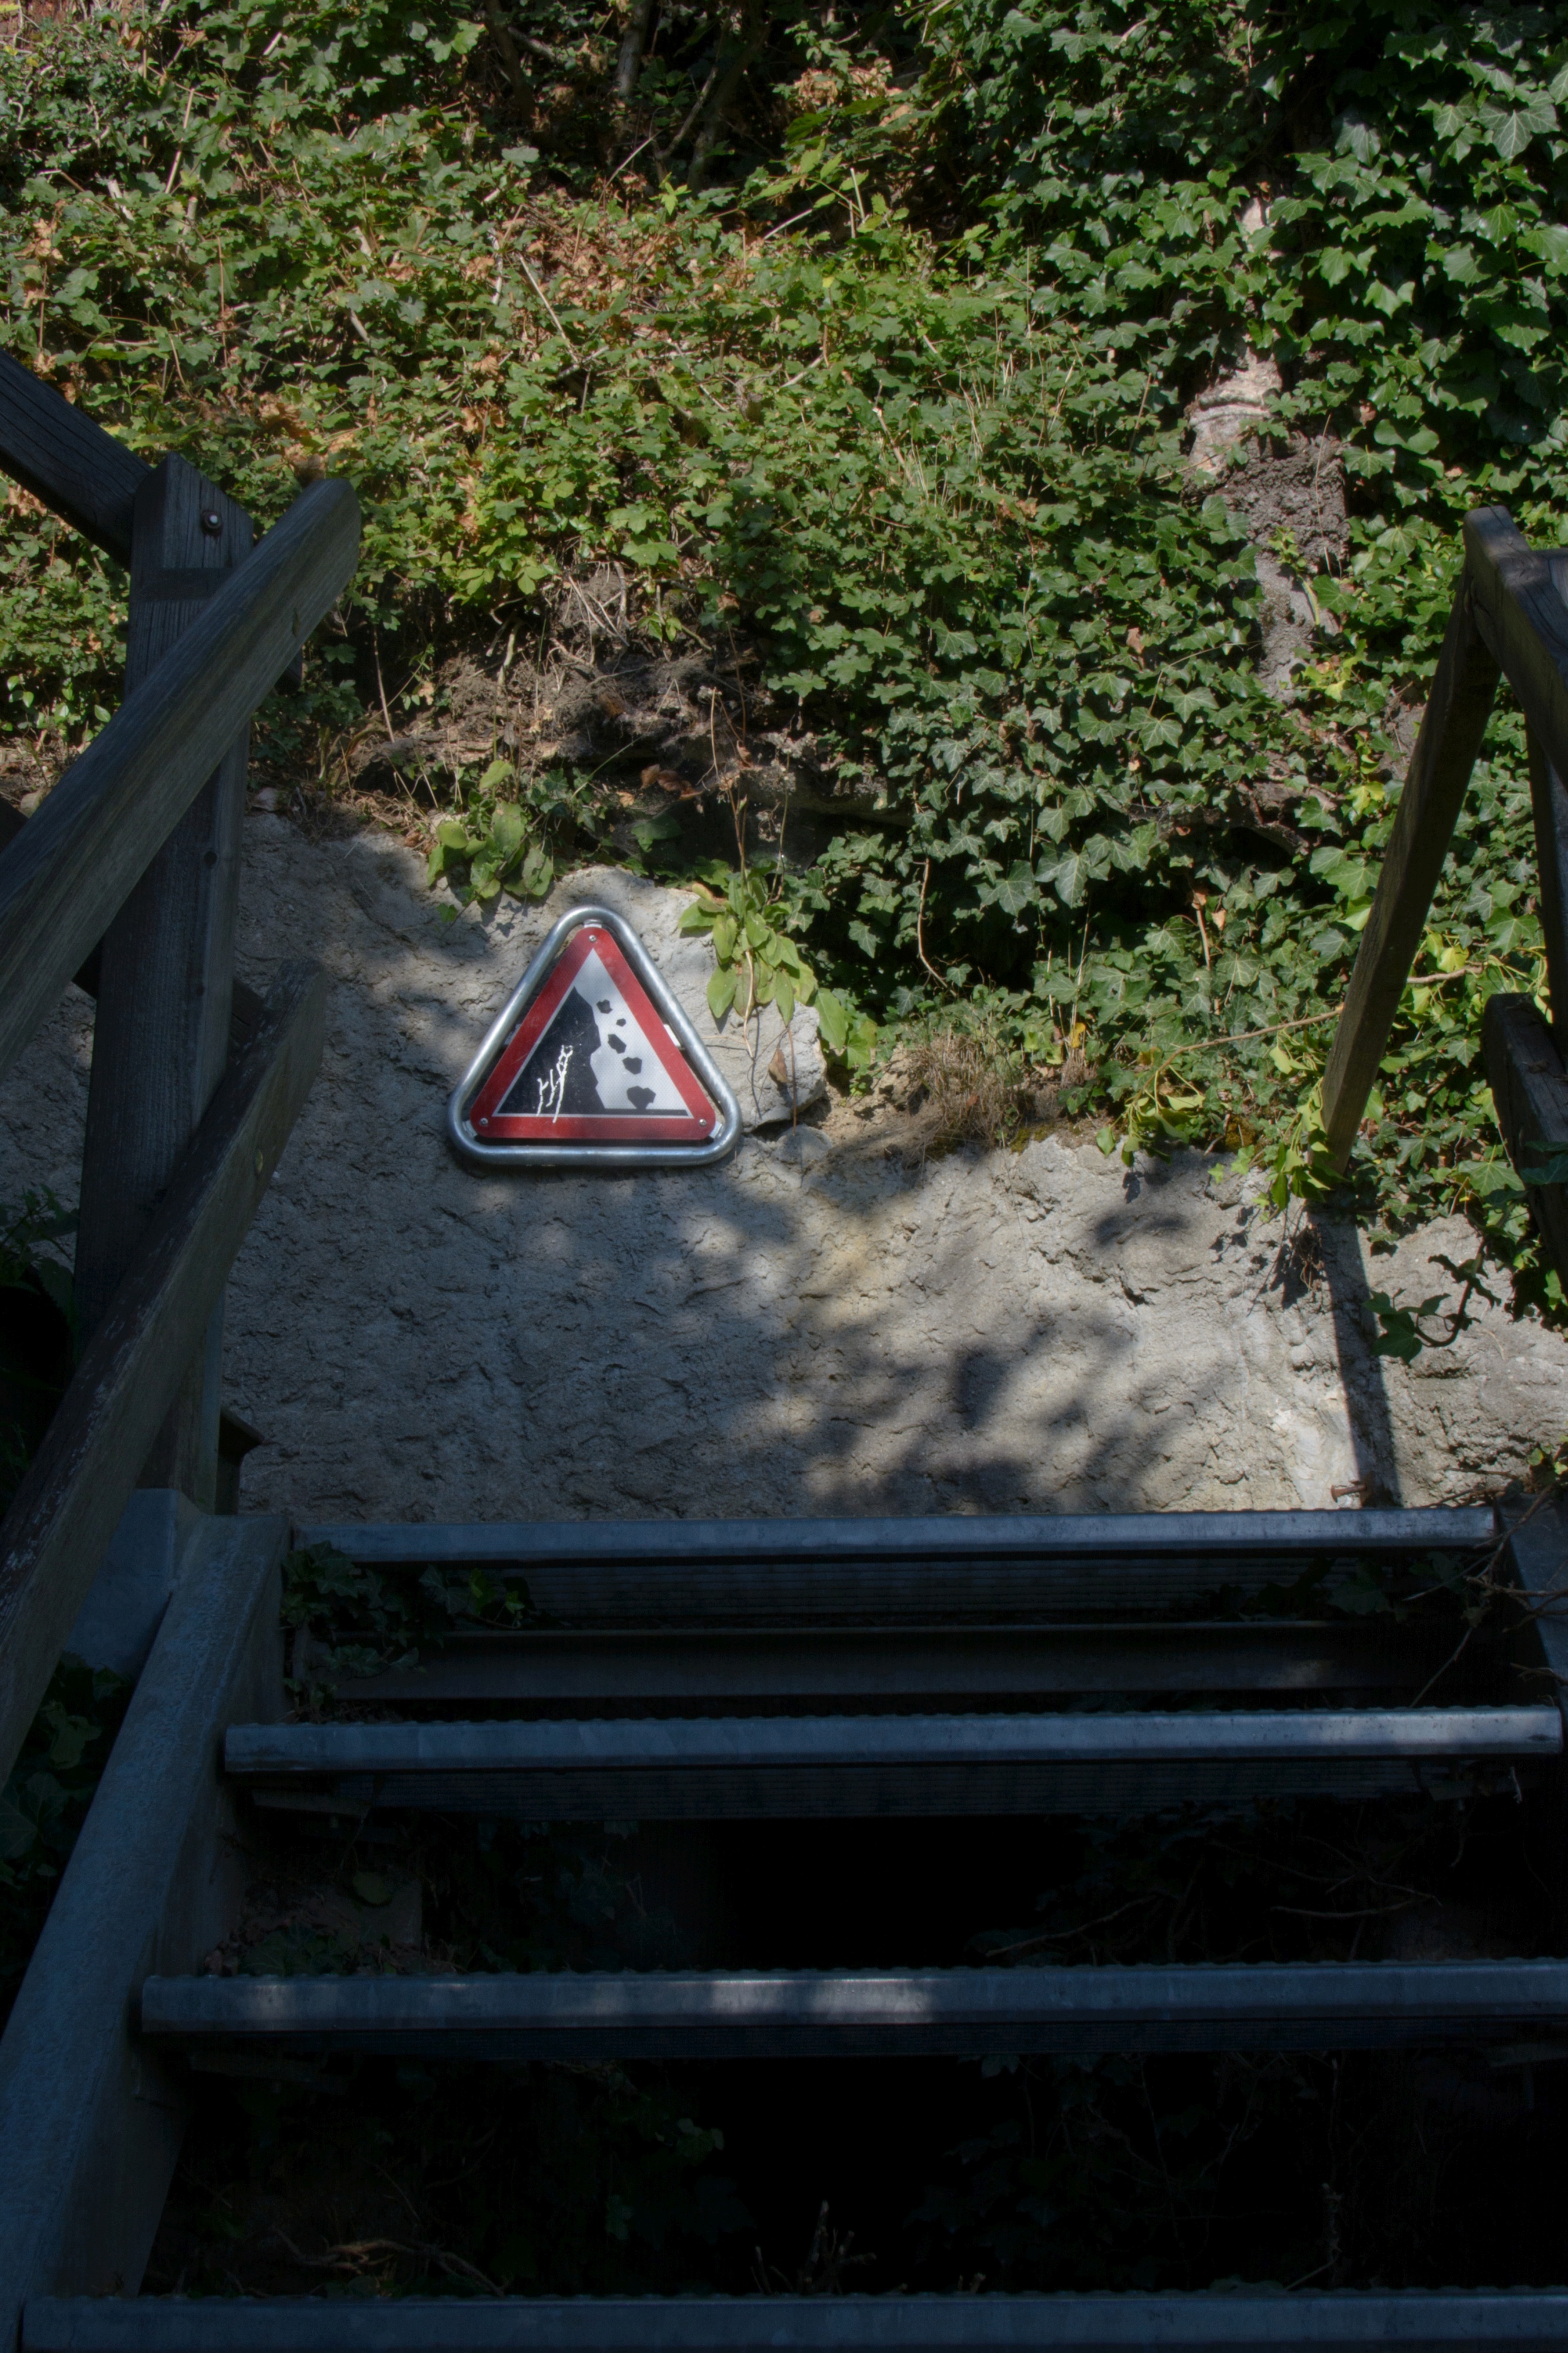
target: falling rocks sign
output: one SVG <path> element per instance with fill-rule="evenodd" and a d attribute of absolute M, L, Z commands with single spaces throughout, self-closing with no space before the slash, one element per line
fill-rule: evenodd
<path fill-rule="evenodd" d="M 556 924 L 489 1034 L 448 1105 L 448 1132 L 455 1146 L 469 1162 L 516 1168 L 575 1166 L 627 1167 L 706 1165 L 728 1155 L 738 1138 L 741 1120 L 733 1094 L 629 925 L 610 909 L 590 906 L 574 909 Z"/>

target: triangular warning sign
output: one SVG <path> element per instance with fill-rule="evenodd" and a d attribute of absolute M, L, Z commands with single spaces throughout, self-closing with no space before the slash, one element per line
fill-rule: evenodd
<path fill-rule="evenodd" d="M 629 926 L 607 909 L 575 909 L 554 928 L 453 1098 L 449 1125 L 454 1140 L 468 1157 L 513 1165 L 663 1165 L 716 1158 L 731 1148 L 740 1123 L 732 1094 Z"/>

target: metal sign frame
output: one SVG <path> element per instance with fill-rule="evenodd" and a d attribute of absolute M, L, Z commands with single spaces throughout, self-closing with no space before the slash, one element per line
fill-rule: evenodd
<path fill-rule="evenodd" d="M 708 1166 L 730 1156 L 741 1134 L 741 1112 L 734 1093 L 632 927 L 616 912 L 603 905 L 587 904 L 571 909 L 555 923 L 486 1036 L 447 1104 L 447 1131 L 453 1148 L 471 1165 L 487 1168 L 530 1169 L 595 1168 L 625 1170 Z M 573 934 L 589 924 L 609 934 L 719 1112 L 719 1128 L 702 1145 L 567 1142 L 550 1144 L 487 1142 L 476 1133 L 470 1117 L 474 1103 L 505 1047 L 546 982 Z"/>

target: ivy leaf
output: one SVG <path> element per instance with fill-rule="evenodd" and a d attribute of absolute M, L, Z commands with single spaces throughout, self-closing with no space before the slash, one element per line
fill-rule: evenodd
<path fill-rule="evenodd" d="M 1363 115 L 1348 111 L 1340 121 L 1336 144 L 1339 152 L 1351 153 L 1360 164 L 1369 164 L 1379 153 L 1382 142 L 1376 130 Z"/>
<path fill-rule="evenodd" d="M 57 1703 L 49 1703 L 40 1712 L 50 1728 L 52 1736 L 48 1751 L 48 1761 L 58 1771 L 69 1772 L 79 1765 L 86 1746 L 98 1737 L 97 1728 L 87 1719 L 73 1715 Z"/>
<path fill-rule="evenodd" d="M 1035 902 L 1037 895 L 1034 873 L 1026 860 L 1014 863 L 1007 876 L 994 888 L 993 902 L 1005 915 L 1015 918 L 1024 913 Z"/>
<path fill-rule="evenodd" d="M 1085 860 L 1078 852 L 1069 852 L 1040 875 L 1040 881 L 1052 882 L 1060 902 L 1068 908 L 1076 908 L 1082 901 L 1089 878 Z"/>
<path fill-rule="evenodd" d="M 1549 1150 L 1537 1145 L 1534 1155 L 1527 1159 L 1519 1171 L 1520 1176 L 1526 1185 L 1536 1188 L 1568 1184 L 1568 1149 Z"/>
<path fill-rule="evenodd" d="M 721 1022 L 734 1002 L 741 971 L 737 965 L 720 966 L 710 977 L 706 993 L 709 1008 L 715 1022 Z"/>
<path fill-rule="evenodd" d="M 1558 275 L 1568 269 L 1568 227 L 1553 223 L 1545 224 L 1530 233 L 1524 241 L 1549 271 Z"/>
<path fill-rule="evenodd" d="M 1519 108 L 1496 107 L 1483 100 L 1477 111 L 1498 155 L 1505 162 L 1513 162 L 1528 149 L 1532 138 L 1555 129 L 1557 121 L 1555 107 L 1546 98 L 1538 98 Z"/>

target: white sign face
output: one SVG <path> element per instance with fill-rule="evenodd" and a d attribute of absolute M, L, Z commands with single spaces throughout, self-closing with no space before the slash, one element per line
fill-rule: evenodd
<path fill-rule="evenodd" d="M 511 1165 L 625 1165 L 647 1156 L 655 1166 L 723 1156 L 738 1134 L 739 1115 L 730 1091 L 628 927 L 605 909 L 585 909 L 562 919 L 451 1102 L 448 1130 L 464 1156 Z"/>
<path fill-rule="evenodd" d="M 526 1111 L 558 1118 L 563 1110 L 570 1115 L 619 1114 L 630 1118 L 690 1116 L 687 1103 L 661 1057 L 669 1051 L 668 1033 L 656 1013 L 652 1013 L 653 1037 L 646 1025 L 650 1008 L 638 1018 L 595 944 L 585 955 L 558 1008 L 530 1051 L 499 1108 L 501 1115 Z"/>

